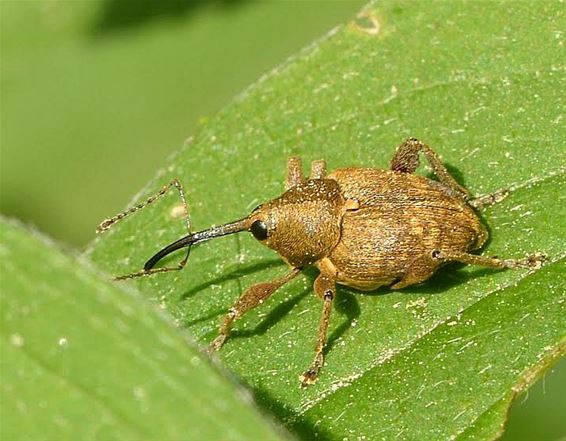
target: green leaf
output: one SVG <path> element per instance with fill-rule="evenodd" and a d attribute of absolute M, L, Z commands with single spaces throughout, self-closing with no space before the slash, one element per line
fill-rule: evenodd
<path fill-rule="evenodd" d="M 362 17 L 321 40 L 258 82 L 207 124 L 136 199 L 137 203 L 175 176 L 185 182 L 195 230 L 237 219 L 260 203 L 282 193 L 286 158 L 299 154 L 305 161 L 326 158 L 330 169 L 345 166 L 386 167 L 398 143 L 409 135 L 423 139 L 441 154 L 459 180 L 477 195 L 505 188 L 512 190 L 506 200 L 482 213 L 493 237 L 484 254 L 518 258 L 538 251 L 546 253 L 549 261 L 540 271 L 496 271 L 473 267 L 446 267 L 426 284 L 396 292 L 386 289 L 364 294 L 341 286 L 331 322 L 326 364 L 318 384 L 305 390 L 299 388 L 298 377 L 311 362 L 321 306 L 311 289 L 316 272 L 308 271 L 235 324 L 235 333 L 220 353 L 220 358 L 254 390 L 258 400 L 307 440 L 316 434 L 324 439 L 439 439 L 458 438 L 492 439 L 501 431 L 507 407 L 516 393 L 526 387 L 565 352 L 566 325 L 564 307 L 565 207 L 558 202 L 564 195 L 566 54 L 564 45 L 565 11 L 558 3 L 441 2 L 381 2 L 366 9 Z M 246 287 L 285 273 L 283 262 L 244 233 L 215 241 L 194 249 L 187 270 L 140 279 L 134 282 L 148 297 L 162 303 L 177 322 L 205 345 L 215 337 L 221 317 Z M 101 267 L 119 274 L 138 270 L 151 254 L 186 232 L 174 212 L 178 199 L 173 194 L 120 224 L 91 246 L 90 255 Z"/>
<path fill-rule="evenodd" d="M 2 276 L 1 315 L 1 390 L 0 417 L 2 421 L 1 439 L 97 440 L 218 439 L 228 440 L 283 439 L 249 402 L 242 389 L 226 379 L 181 333 L 135 293 L 111 284 L 76 260 L 61 253 L 53 245 L 15 225 L 1 221 L 0 268 Z"/>

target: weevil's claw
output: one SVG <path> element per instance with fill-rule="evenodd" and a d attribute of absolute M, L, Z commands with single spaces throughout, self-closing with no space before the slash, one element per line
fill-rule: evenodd
<path fill-rule="evenodd" d="M 299 378 L 302 387 L 306 387 L 313 384 L 317 381 L 319 372 L 322 367 L 324 363 L 324 356 L 322 350 L 322 346 L 317 352 L 314 360 L 310 367 L 302 374 Z"/>
<path fill-rule="evenodd" d="M 306 387 L 313 384 L 317 381 L 318 377 L 318 373 L 319 369 L 315 367 L 311 367 L 298 378 L 301 382 L 301 387 Z"/>
<path fill-rule="evenodd" d="M 112 219 L 106 219 L 100 223 L 96 229 L 96 234 L 100 234 L 106 231 L 111 228 L 111 227 L 114 223 L 114 220 Z"/>
<path fill-rule="evenodd" d="M 540 252 L 534 254 L 518 260 L 508 260 L 504 261 L 509 268 L 517 268 L 536 269 L 540 269 L 545 261 L 547 260 L 547 256 Z"/>
<path fill-rule="evenodd" d="M 215 339 L 207 348 L 205 352 L 209 355 L 211 355 L 222 347 L 227 337 L 227 335 L 223 334 L 219 334 Z"/>
<path fill-rule="evenodd" d="M 544 263 L 547 259 L 546 255 L 540 252 L 536 252 L 536 253 L 524 259 L 525 265 L 528 268 L 537 269 L 541 268 Z"/>

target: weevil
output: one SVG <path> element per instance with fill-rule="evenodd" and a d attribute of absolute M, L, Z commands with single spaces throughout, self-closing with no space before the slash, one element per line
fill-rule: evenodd
<path fill-rule="evenodd" d="M 142 271 L 119 277 L 121 279 L 183 269 L 192 246 L 221 236 L 248 231 L 262 244 L 276 251 L 289 267 L 287 274 L 274 280 L 249 287 L 231 307 L 220 325 L 219 334 L 209 347 L 209 353 L 220 349 L 229 335 L 234 321 L 261 304 L 279 288 L 293 279 L 306 267 L 313 265 L 320 271 L 314 282 L 314 292 L 323 302 L 313 362 L 299 378 L 303 387 L 315 382 L 324 363 L 324 351 L 332 306 L 338 284 L 364 291 L 372 290 L 385 285 L 397 290 L 426 281 L 444 264 L 454 262 L 497 268 L 539 267 L 545 258 L 540 252 L 523 259 L 503 259 L 472 254 L 486 243 L 489 234 L 475 210 L 496 202 L 505 197 L 505 190 L 471 200 L 469 192 L 454 179 L 435 152 L 427 144 L 410 137 L 398 147 L 387 170 L 355 167 L 337 169 L 328 174 L 324 160 L 312 161 L 310 177 L 303 176 L 300 158 L 294 156 L 288 160 L 285 192 L 280 196 L 259 206 L 242 219 L 189 234 L 160 250 L 146 262 Z M 175 179 L 146 201 L 102 222 L 97 231 L 105 231 L 119 220 L 153 202 L 175 186 L 182 198 L 188 226 L 188 211 L 182 185 Z M 188 252 L 177 267 L 153 268 L 161 259 L 173 252 L 185 248 Z M 423 153 L 437 178 L 433 180 L 414 173 L 419 165 L 419 155 Z"/>

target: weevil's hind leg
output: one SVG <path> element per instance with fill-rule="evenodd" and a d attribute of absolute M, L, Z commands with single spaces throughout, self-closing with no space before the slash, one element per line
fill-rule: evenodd
<path fill-rule="evenodd" d="M 326 162 L 323 160 L 316 160 L 311 162 L 311 170 L 310 179 L 323 179 L 326 177 L 327 173 L 326 166 Z"/>
<path fill-rule="evenodd" d="M 222 346 L 229 335 L 233 322 L 244 315 L 248 311 L 256 307 L 261 304 L 274 293 L 277 289 L 297 276 L 300 272 L 300 268 L 295 268 L 285 276 L 269 282 L 261 283 L 252 286 L 247 289 L 233 305 L 224 319 L 220 327 L 220 332 L 218 336 L 208 347 L 208 352 L 211 353 L 217 350 Z"/>
<path fill-rule="evenodd" d="M 182 201 L 183 205 L 185 222 L 187 227 L 187 231 L 190 232 L 190 224 L 187 204 L 183 187 L 179 180 L 175 178 L 171 182 L 164 186 L 156 193 L 148 198 L 144 201 L 117 214 L 116 215 L 101 222 L 97 228 L 96 232 L 101 233 L 108 230 L 119 221 L 152 203 L 167 193 L 170 188 L 175 187 L 178 191 Z"/>
<path fill-rule="evenodd" d="M 302 169 L 302 163 L 299 157 L 294 156 L 289 158 L 287 164 L 287 171 L 286 184 L 285 186 L 286 190 L 298 185 L 305 180 L 304 179 Z"/>
<path fill-rule="evenodd" d="M 323 351 L 326 343 L 332 304 L 336 292 L 335 285 L 335 281 L 333 277 L 322 272 L 315 281 L 314 286 L 315 293 L 323 300 L 323 307 L 319 327 L 314 360 L 310 367 L 300 376 L 301 385 L 304 387 L 315 383 L 318 377 L 318 374 L 324 363 L 324 356 Z"/>
<path fill-rule="evenodd" d="M 439 157 L 430 147 L 419 140 L 414 138 L 409 138 L 398 147 L 390 165 L 391 170 L 407 173 L 412 173 L 416 170 L 420 163 L 419 158 L 419 153 L 423 153 L 430 164 L 435 174 L 439 180 L 459 195 L 466 201 L 469 197 L 469 192 L 454 179 L 443 164 Z"/>
<path fill-rule="evenodd" d="M 179 193 L 183 206 L 183 216 L 187 230 L 190 234 L 190 221 L 188 207 L 186 200 L 184 188 L 179 180 L 175 178 L 171 182 L 164 186 L 156 193 L 147 198 L 146 200 L 114 216 L 103 221 L 97 228 L 97 233 L 101 233 L 106 231 L 119 221 L 152 203 L 167 193 L 170 188 L 176 188 Z M 114 280 L 122 280 L 146 276 L 151 274 L 168 272 L 180 270 L 184 268 L 189 257 L 190 247 L 186 253 L 182 261 L 175 267 L 169 267 L 155 268 L 148 270 L 140 270 L 140 271 L 115 277 Z"/>
<path fill-rule="evenodd" d="M 463 252 L 455 252 L 434 250 L 429 253 L 423 255 L 415 259 L 406 272 L 400 281 L 391 286 L 392 289 L 401 289 L 411 285 L 423 282 L 430 278 L 435 271 L 441 264 L 449 262 L 458 262 L 467 264 L 501 269 L 528 268 L 538 269 L 545 261 L 545 257 L 542 253 L 537 253 L 522 259 L 503 259 L 492 257 L 471 254 Z"/>
<path fill-rule="evenodd" d="M 479 210 L 481 210 L 492 205 L 494 205 L 504 200 L 509 194 L 509 189 L 500 189 L 495 192 L 479 196 L 475 198 L 468 201 L 469 205 Z"/>
<path fill-rule="evenodd" d="M 536 253 L 521 259 L 502 259 L 495 257 L 491 257 L 471 254 L 463 252 L 446 252 L 435 250 L 431 254 L 431 256 L 434 260 L 447 262 L 452 261 L 473 265 L 504 269 L 507 268 L 511 269 L 520 268 L 530 268 L 537 269 L 541 267 L 544 262 L 546 257 L 541 253 Z"/>

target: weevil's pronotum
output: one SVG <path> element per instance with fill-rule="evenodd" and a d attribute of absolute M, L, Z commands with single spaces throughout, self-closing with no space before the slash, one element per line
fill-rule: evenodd
<path fill-rule="evenodd" d="M 540 253 L 523 259 L 503 259 L 470 254 L 485 244 L 488 234 L 474 209 L 497 201 L 506 194 L 501 192 L 470 200 L 469 192 L 455 181 L 432 148 L 412 137 L 398 147 L 388 170 L 369 168 L 342 168 L 327 174 L 324 160 L 313 161 L 309 179 L 303 176 L 300 159 L 294 156 L 288 160 L 286 190 L 280 197 L 260 205 L 242 219 L 185 236 L 159 251 L 145 263 L 143 270 L 120 278 L 128 278 L 181 269 L 185 266 L 191 246 L 218 237 L 244 231 L 250 232 L 260 242 L 277 252 L 290 268 L 287 274 L 274 280 L 250 286 L 229 310 L 221 325 L 219 334 L 209 347 L 210 352 L 219 349 L 228 337 L 234 321 L 264 301 L 283 285 L 296 277 L 305 266 L 314 265 L 321 271 L 314 283 L 314 292 L 322 300 L 322 310 L 313 362 L 300 378 L 302 385 L 314 384 L 322 366 L 332 304 L 336 293 L 336 283 L 360 290 L 373 290 L 386 284 L 395 290 L 426 281 L 443 263 L 456 262 L 498 268 L 538 267 L 544 258 Z M 119 220 L 152 202 L 173 186 L 178 189 L 187 212 L 183 189 L 178 180 L 174 180 L 159 192 L 142 203 L 104 221 L 98 231 L 106 230 Z M 164 256 L 183 248 L 188 249 L 185 257 L 176 268 L 153 268 Z M 428 160 L 438 180 L 432 180 L 414 173 L 419 164 L 420 152 Z"/>

